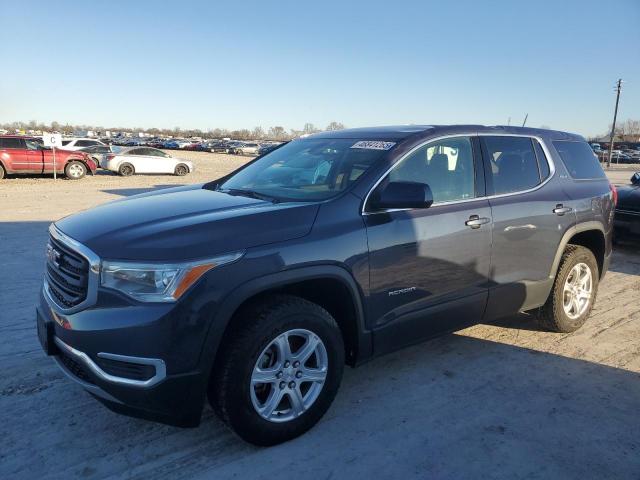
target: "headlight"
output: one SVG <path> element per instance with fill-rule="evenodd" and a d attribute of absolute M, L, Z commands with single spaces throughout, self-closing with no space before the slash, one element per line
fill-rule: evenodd
<path fill-rule="evenodd" d="M 135 263 L 115 261 L 103 261 L 101 267 L 101 286 L 117 290 L 139 301 L 152 302 L 174 302 L 205 273 L 213 268 L 236 261 L 242 256 L 244 252 L 237 252 L 204 260 L 173 264 L 145 263 Z"/>

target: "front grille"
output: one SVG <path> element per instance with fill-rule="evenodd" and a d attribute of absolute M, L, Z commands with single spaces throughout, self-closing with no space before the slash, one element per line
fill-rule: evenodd
<path fill-rule="evenodd" d="M 155 368 L 153 365 L 140 364 L 104 358 L 98 358 L 97 362 L 101 369 L 111 375 L 128 379 L 144 381 L 153 377 L 156 373 Z"/>
<path fill-rule="evenodd" d="M 64 244 L 50 236 L 47 248 L 46 277 L 49 290 L 55 301 L 63 308 L 71 308 L 77 306 L 87 298 L 89 266 L 88 261 L 82 256 Z"/>
<path fill-rule="evenodd" d="M 62 363 L 67 369 L 71 373 L 78 378 L 83 381 L 91 384 L 95 384 L 91 376 L 84 365 L 80 363 L 70 356 L 63 351 L 61 351 L 58 357 Z"/>

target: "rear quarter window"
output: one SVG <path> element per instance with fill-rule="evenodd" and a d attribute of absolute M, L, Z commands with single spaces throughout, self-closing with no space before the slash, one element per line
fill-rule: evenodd
<path fill-rule="evenodd" d="M 607 178 L 598 160 L 590 146 L 586 142 L 566 141 L 554 141 L 553 143 L 571 177 L 575 179 L 598 179 Z"/>

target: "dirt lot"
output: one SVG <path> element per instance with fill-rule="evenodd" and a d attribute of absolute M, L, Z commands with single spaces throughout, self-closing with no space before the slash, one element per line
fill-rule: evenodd
<path fill-rule="evenodd" d="M 40 350 L 34 327 L 34 304 L 41 284 L 43 253 L 50 221 L 110 200 L 164 186 L 199 182 L 222 175 L 248 159 L 233 156 L 195 153 L 184 153 L 196 162 L 197 172 L 187 177 L 151 176 L 123 178 L 103 173 L 77 182 L 40 178 L 4 179 L 0 184 L 0 256 L 0 357 L 3 372 L 0 378 L 0 478 L 270 478 L 284 474 L 291 478 L 514 478 L 639 479 L 640 473 L 640 251 L 636 245 L 624 245 L 615 252 L 611 268 L 600 288 L 598 301 L 588 325 L 572 336 L 541 332 L 525 314 L 493 325 L 481 325 L 375 360 L 358 369 L 346 371 L 342 389 L 326 417 L 308 434 L 287 444 L 268 449 L 250 447 L 231 435 L 207 408 L 201 428 L 185 430 L 114 415 L 66 378 Z M 626 183 L 631 171 L 617 170 L 611 175 L 616 183 Z"/>

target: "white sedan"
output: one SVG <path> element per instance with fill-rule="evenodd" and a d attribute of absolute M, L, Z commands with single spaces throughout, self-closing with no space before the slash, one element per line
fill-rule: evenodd
<path fill-rule="evenodd" d="M 165 173 L 183 176 L 194 171 L 194 167 L 192 162 L 172 157 L 168 154 L 158 149 L 149 147 L 130 147 L 121 149 L 117 152 L 107 155 L 105 160 L 100 164 L 101 168 L 115 172 L 123 176 L 130 176 L 134 174 L 160 174 Z"/>

